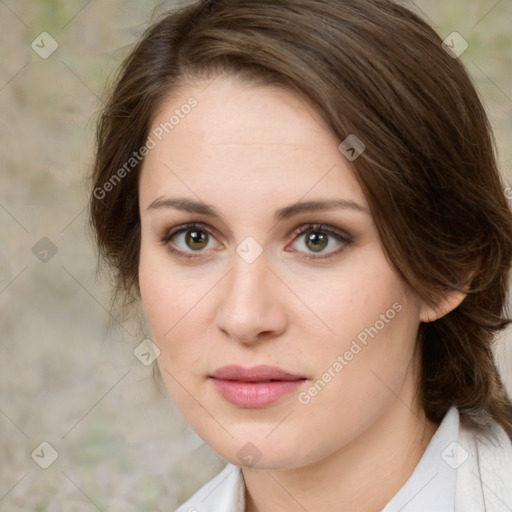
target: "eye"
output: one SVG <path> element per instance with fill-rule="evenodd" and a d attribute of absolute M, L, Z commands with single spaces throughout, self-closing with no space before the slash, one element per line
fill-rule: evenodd
<path fill-rule="evenodd" d="M 348 245 L 352 244 L 353 240 L 347 235 L 332 227 L 320 224 L 306 224 L 295 230 L 293 234 L 295 236 L 294 241 L 300 247 L 299 252 L 303 252 L 303 248 L 307 254 L 306 257 L 314 259 L 327 258 L 339 253 Z M 326 253 L 319 256 L 315 256 L 319 253 Z M 297 243 L 300 239 L 302 241 Z"/>
<path fill-rule="evenodd" d="M 204 249 L 210 249 L 222 247 L 220 244 L 213 244 L 214 238 L 209 230 L 201 224 L 191 223 L 174 227 L 169 231 L 160 239 L 161 243 L 167 246 L 170 251 L 181 256 L 188 257 L 195 257 L 194 252 L 204 252 Z"/>
<path fill-rule="evenodd" d="M 352 244 L 353 240 L 346 234 L 333 227 L 321 224 L 306 224 L 296 229 L 292 234 L 293 242 L 299 246 L 298 252 L 305 252 L 305 258 L 318 259 L 331 257 L 339 253 L 348 245 Z M 217 249 L 223 246 L 216 241 L 209 228 L 200 223 L 190 223 L 176 226 L 169 230 L 160 238 L 160 242 L 167 247 L 169 251 L 181 257 L 188 258 L 198 257 L 207 250 Z M 287 246 L 286 251 L 290 251 Z"/>

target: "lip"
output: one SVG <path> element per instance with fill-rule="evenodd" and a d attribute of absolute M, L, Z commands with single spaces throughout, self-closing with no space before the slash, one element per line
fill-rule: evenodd
<path fill-rule="evenodd" d="M 303 379 L 305 379 L 304 376 L 292 374 L 276 367 L 265 365 L 261 365 L 250 368 L 245 368 L 238 365 L 227 365 L 216 370 L 212 373 L 211 377 L 216 379 L 246 382 L 260 382 L 273 380 L 288 381 Z"/>
<path fill-rule="evenodd" d="M 217 392 L 226 400 L 236 406 L 243 408 L 259 408 L 273 403 L 290 394 L 303 384 L 306 377 L 287 372 L 279 368 L 265 365 L 256 366 L 251 368 L 246 368 L 236 365 L 229 365 L 216 370 L 209 376 Z"/>

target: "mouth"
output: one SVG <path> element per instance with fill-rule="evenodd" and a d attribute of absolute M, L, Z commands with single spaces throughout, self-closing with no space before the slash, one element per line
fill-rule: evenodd
<path fill-rule="evenodd" d="M 308 379 L 304 376 L 296 375 L 275 367 L 262 365 L 251 368 L 246 368 L 235 365 L 230 365 L 218 369 L 209 376 L 217 392 L 227 401 L 240 408 L 260 408 L 278 401 L 296 390 Z"/>

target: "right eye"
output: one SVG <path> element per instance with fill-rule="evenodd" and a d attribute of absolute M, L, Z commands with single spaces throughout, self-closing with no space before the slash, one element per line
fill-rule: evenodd
<path fill-rule="evenodd" d="M 215 239 L 209 230 L 201 224 L 193 223 L 176 226 L 170 230 L 161 238 L 161 242 L 168 247 L 171 252 L 179 256 L 187 258 L 198 257 L 192 253 L 200 253 L 207 249 L 219 248 L 223 245 L 212 243 Z"/>

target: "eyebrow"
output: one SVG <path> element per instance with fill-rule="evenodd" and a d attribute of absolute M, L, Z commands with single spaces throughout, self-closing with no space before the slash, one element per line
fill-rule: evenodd
<path fill-rule="evenodd" d="M 348 209 L 367 214 L 370 214 L 368 210 L 354 201 L 347 199 L 331 199 L 327 200 L 317 200 L 298 202 L 276 210 L 274 217 L 275 221 L 281 221 L 302 213 L 307 213 L 339 209 Z M 172 208 L 188 212 L 205 215 L 222 221 L 222 216 L 214 206 L 198 201 L 186 198 L 171 198 L 159 197 L 152 202 L 147 208 L 147 210 L 152 210 L 164 208 Z"/>

